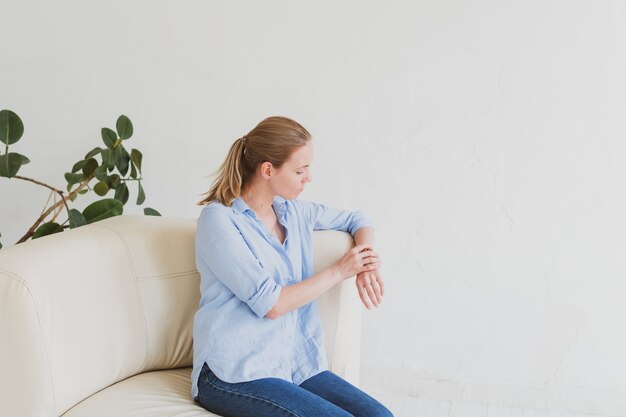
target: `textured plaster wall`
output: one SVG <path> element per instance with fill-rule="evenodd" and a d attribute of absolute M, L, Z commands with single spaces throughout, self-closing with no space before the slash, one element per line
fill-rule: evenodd
<path fill-rule="evenodd" d="M 314 181 L 301 197 L 343 208 L 366 210 L 378 225 L 378 250 L 383 254 L 387 294 L 380 310 L 364 313 L 362 383 L 366 389 L 479 403 L 626 416 L 626 334 L 624 330 L 626 278 L 626 164 L 626 1 L 315 1 L 182 1 L 25 1 L 3 3 L 0 30 L 0 107 L 18 112 L 27 126 L 24 138 L 11 148 L 32 158 L 21 173 L 63 186 L 63 173 L 100 140 L 99 127 L 113 126 L 118 114 L 128 114 L 136 125 L 133 146 L 143 150 L 147 203 L 169 216 L 196 217 L 198 196 L 209 187 L 207 176 L 220 164 L 231 142 L 267 115 L 284 114 L 299 120 L 315 135 Z M 4 245 L 14 242 L 39 213 L 47 195 L 28 184 L 0 179 L 0 228 Z"/>

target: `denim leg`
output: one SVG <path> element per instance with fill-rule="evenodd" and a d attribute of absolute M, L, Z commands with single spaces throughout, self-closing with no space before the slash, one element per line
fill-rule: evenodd
<path fill-rule="evenodd" d="M 375 399 L 330 371 L 325 371 L 308 379 L 299 385 L 301 387 L 349 412 L 356 417 L 393 417 L 393 414 L 383 405 Z"/>
<path fill-rule="evenodd" d="M 276 378 L 266 378 L 240 383 L 228 383 L 219 379 L 205 364 L 202 369 L 198 381 L 199 394 L 196 398 L 200 405 L 209 411 L 225 417 L 354 417 L 348 412 L 318 396 L 292 383 Z"/>

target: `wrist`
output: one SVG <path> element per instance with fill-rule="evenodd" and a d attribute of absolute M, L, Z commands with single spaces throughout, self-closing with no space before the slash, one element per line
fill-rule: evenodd
<path fill-rule="evenodd" d="M 329 269 L 329 273 L 331 281 L 332 279 L 333 284 L 336 284 L 342 281 L 343 279 L 340 272 L 340 268 L 338 264 L 333 264 Z"/>

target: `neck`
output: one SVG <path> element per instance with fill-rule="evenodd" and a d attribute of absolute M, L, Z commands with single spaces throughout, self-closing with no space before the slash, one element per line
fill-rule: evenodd
<path fill-rule="evenodd" d="M 241 197 L 252 210 L 258 215 L 263 217 L 272 215 L 273 209 L 272 204 L 275 196 L 268 190 L 262 190 L 252 186 L 247 188 L 242 192 Z"/>

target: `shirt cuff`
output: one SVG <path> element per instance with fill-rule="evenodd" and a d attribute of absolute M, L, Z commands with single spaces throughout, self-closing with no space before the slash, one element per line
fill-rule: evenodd
<path fill-rule="evenodd" d="M 373 223 L 369 217 L 360 211 L 355 211 L 357 212 L 353 212 L 353 221 L 348 231 L 352 236 L 360 229 L 364 227 L 374 227 Z"/>
<path fill-rule="evenodd" d="M 268 278 L 252 298 L 248 300 L 247 304 L 251 309 L 259 318 L 263 318 L 274 306 L 277 302 L 282 289 L 283 288 L 272 279 Z"/>

